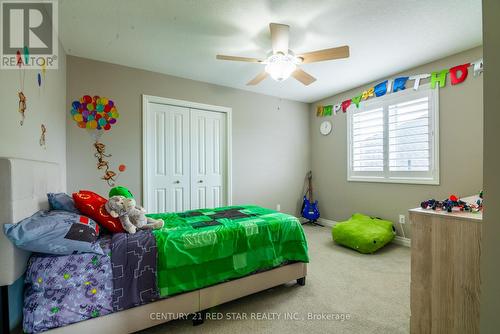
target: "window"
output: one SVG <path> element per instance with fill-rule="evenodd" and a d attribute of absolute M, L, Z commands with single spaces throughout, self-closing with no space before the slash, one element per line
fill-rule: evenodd
<path fill-rule="evenodd" d="M 439 184 L 438 119 L 438 88 L 432 90 L 428 84 L 421 85 L 418 91 L 409 89 L 360 103 L 359 109 L 353 107 L 348 113 L 348 181 L 384 182 L 428 184 Z"/>

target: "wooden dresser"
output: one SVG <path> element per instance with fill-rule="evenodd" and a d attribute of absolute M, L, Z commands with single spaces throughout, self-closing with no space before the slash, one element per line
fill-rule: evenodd
<path fill-rule="evenodd" d="M 470 334 L 479 333 L 480 289 L 480 257 L 482 213 L 470 213 L 464 212 L 450 213 L 417 208 L 409 211 L 411 226 L 411 298 L 410 305 L 411 311 L 410 330 L 411 334 L 439 333 L 465 333 Z"/>

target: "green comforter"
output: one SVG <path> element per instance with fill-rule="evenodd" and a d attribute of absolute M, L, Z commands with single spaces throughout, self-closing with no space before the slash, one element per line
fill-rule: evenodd
<path fill-rule="evenodd" d="M 308 262 L 307 242 L 301 225 L 296 217 L 257 206 L 235 206 L 213 209 L 204 209 L 189 211 L 182 213 L 148 214 L 149 217 L 163 219 L 165 223 L 164 229 L 154 231 L 158 249 L 158 259 L 157 278 L 158 288 L 162 297 L 178 293 L 197 289 L 250 274 L 257 271 L 269 269 L 290 261 Z"/>

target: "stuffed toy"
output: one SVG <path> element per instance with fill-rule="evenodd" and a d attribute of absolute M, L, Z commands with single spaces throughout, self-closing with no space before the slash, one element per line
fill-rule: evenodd
<path fill-rule="evenodd" d="M 109 214 L 113 217 L 119 219 L 124 229 L 131 234 L 135 233 L 137 229 L 159 229 L 163 227 L 164 223 L 162 220 L 158 220 L 146 217 L 144 208 L 136 205 L 136 201 L 132 198 L 127 198 L 119 195 L 117 196 L 113 196 L 106 202 L 105 207 Z"/>

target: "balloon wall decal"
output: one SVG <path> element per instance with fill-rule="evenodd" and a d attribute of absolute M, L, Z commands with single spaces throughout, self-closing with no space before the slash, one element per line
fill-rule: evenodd
<path fill-rule="evenodd" d="M 85 128 L 90 130 L 103 131 L 109 131 L 116 122 L 119 117 L 120 116 L 116 107 L 114 104 L 113 100 L 104 97 L 85 95 L 78 100 L 74 101 L 73 100 L 71 112 L 73 119 L 80 128 Z"/>
<path fill-rule="evenodd" d="M 17 50 L 16 55 L 16 64 L 20 69 L 22 65 L 23 64 L 20 50 Z"/>
<path fill-rule="evenodd" d="M 78 100 L 73 101 L 71 107 L 71 114 L 72 118 L 80 128 L 88 130 L 90 135 L 95 139 L 94 147 L 96 151 L 94 155 L 97 160 L 97 170 L 104 169 L 104 175 L 100 178 L 108 183 L 110 187 L 114 186 L 118 174 L 111 170 L 107 159 L 113 155 L 105 153 L 106 147 L 104 143 L 100 142 L 100 138 L 104 132 L 107 132 L 115 126 L 120 115 L 114 101 L 105 97 L 85 95 Z M 119 167 L 119 172 L 123 172 L 127 169 L 122 163 Z"/>
<path fill-rule="evenodd" d="M 46 149 L 46 135 L 47 129 L 45 125 L 43 124 L 41 124 L 41 133 L 39 141 L 39 145 L 44 148 Z"/>
<path fill-rule="evenodd" d="M 24 52 L 25 64 L 29 64 L 29 50 L 27 46 L 24 46 Z"/>
<path fill-rule="evenodd" d="M 380 97 L 385 95 L 399 92 L 406 89 L 407 81 L 413 81 L 413 90 L 418 90 L 421 84 L 422 80 L 429 79 L 431 89 L 435 89 L 437 85 L 442 89 L 446 84 L 448 73 L 451 85 L 456 85 L 462 83 L 467 79 L 470 65 L 473 67 L 473 72 L 475 77 L 480 75 L 483 71 L 483 59 L 482 58 L 473 62 L 455 66 L 450 68 L 432 72 L 431 74 L 426 73 L 409 76 L 397 77 L 393 81 L 390 79 L 383 81 L 355 96 L 340 103 L 332 105 L 316 105 L 317 117 L 331 116 L 333 111 L 334 116 L 341 110 L 345 113 L 350 106 L 355 105 L 357 109 L 362 102 L 372 97 Z"/>
<path fill-rule="evenodd" d="M 24 124 L 26 109 L 27 111 L 27 107 L 26 100 L 27 102 L 26 96 L 24 93 L 25 71 L 23 62 L 20 50 L 17 50 L 16 55 L 16 64 L 19 68 L 20 72 L 19 78 L 20 82 L 18 94 L 19 101 L 18 104 L 18 111 L 21 115 L 20 125 L 22 126 Z M 27 60 L 29 57 L 29 52 L 25 46 L 24 53 Z M 28 56 L 26 55 L 28 51 Z"/>

